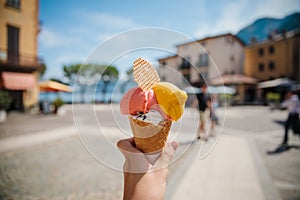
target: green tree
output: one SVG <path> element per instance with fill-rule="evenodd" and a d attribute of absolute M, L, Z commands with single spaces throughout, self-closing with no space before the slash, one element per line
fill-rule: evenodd
<path fill-rule="evenodd" d="M 0 111 L 3 110 L 7 110 L 9 108 L 12 101 L 11 97 L 8 91 L 0 90 Z"/>
<path fill-rule="evenodd" d="M 81 98 L 82 103 L 84 101 L 84 97 L 85 91 L 87 86 L 91 86 L 97 84 L 101 79 L 104 83 L 104 87 L 102 91 L 105 96 L 107 88 L 107 87 L 111 82 L 112 81 L 117 79 L 119 74 L 119 73 L 118 69 L 114 66 L 103 65 L 95 64 L 70 64 L 72 65 L 67 65 L 63 67 L 64 72 L 64 76 L 68 79 L 70 84 L 74 85 L 76 82 L 76 85 L 80 88 Z"/>
<path fill-rule="evenodd" d="M 76 77 L 80 68 L 81 64 L 74 64 L 70 65 L 67 65 L 63 66 L 64 75 L 67 79 L 68 77 L 69 83 L 70 84 L 74 84 L 74 83 L 76 79 Z"/>

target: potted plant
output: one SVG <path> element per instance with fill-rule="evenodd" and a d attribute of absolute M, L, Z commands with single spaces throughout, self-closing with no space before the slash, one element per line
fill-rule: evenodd
<path fill-rule="evenodd" d="M 6 91 L 2 90 L 0 90 L 0 123 L 4 122 L 5 120 L 6 122 L 7 115 L 6 110 L 9 108 L 12 101 L 10 94 Z"/>
<path fill-rule="evenodd" d="M 60 98 L 55 98 L 57 99 L 53 100 L 52 104 L 54 107 L 54 113 L 57 113 L 58 109 L 63 105 L 64 105 L 64 101 Z"/>

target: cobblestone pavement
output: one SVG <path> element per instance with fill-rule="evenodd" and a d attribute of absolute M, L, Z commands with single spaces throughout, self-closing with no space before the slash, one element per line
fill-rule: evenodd
<path fill-rule="evenodd" d="M 69 126 L 74 124 L 72 113 L 73 112 L 66 112 L 66 115 L 62 116 L 57 116 L 53 114 L 43 115 L 45 114 L 24 114 L 17 112 L 13 111 L 8 114 L 8 118 L 6 122 L 2 124 L 0 124 L 0 138 L 2 139 L 8 137 L 23 135 L 25 134 L 38 133 L 45 130 L 50 129 Z M 70 105 L 68 108 L 71 109 Z"/>
<path fill-rule="evenodd" d="M 101 164 L 88 153 L 81 144 L 77 136 L 69 137 L 25 148 L 21 148 L 0 154 L 0 199 L 122 199 L 122 173 Z M 261 179 L 262 183 L 273 184 L 278 191 L 282 199 L 300 199 L 300 159 L 299 155 L 300 141 L 298 137 L 291 135 L 290 144 L 286 149 L 280 149 L 278 145 L 282 139 L 283 133 L 282 126 L 277 122 L 284 120 L 287 114 L 283 111 L 270 111 L 265 107 L 234 107 L 227 109 L 224 130 L 224 134 L 232 134 L 242 136 L 253 142 L 253 148 L 257 150 L 258 156 L 266 167 L 271 179 L 271 183 Z M 74 125 L 73 116 L 69 107 L 67 107 L 67 114 L 62 117 L 55 116 L 25 115 L 17 113 L 11 113 L 7 122 L 0 125 L 0 139 L 37 132 L 47 129 L 58 129 L 62 127 Z M 122 126 L 129 123 L 121 120 L 116 116 L 107 115 L 111 112 L 109 106 L 100 106 L 96 113 L 99 123 L 104 127 L 116 126 L 115 122 L 116 118 Z M 185 161 L 185 156 L 171 166 L 170 179 L 178 181 L 184 176 L 184 171 L 188 170 L 188 165 Z M 197 113 L 191 111 L 188 115 L 188 122 L 183 126 L 187 127 L 185 134 L 191 134 L 197 124 Z M 85 112 L 85 105 L 79 106 L 78 120 L 84 124 L 84 129 L 92 126 L 92 121 Z M 107 141 L 103 141 L 88 137 L 94 144 L 105 150 Z M 187 138 L 180 141 L 182 148 L 192 144 L 191 139 Z M 168 192 L 176 189 L 176 182 L 170 181 Z M 112 160 L 120 159 L 117 157 L 113 158 L 111 152 L 102 152 Z M 112 143 L 120 138 L 113 136 Z"/>
<path fill-rule="evenodd" d="M 41 144 L 35 145 L 31 147 L 21 148 L 0 154 L 0 199 L 105 199 L 122 199 L 123 177 L 122 172 L 102 164 L 91 156 L 86 150 L 81 142 L 91 149 L 95 147 L 99 147 L 100 157 L 105 161 L 110 161 L 112 166 L 123 163 L 122 159 L 109 150 L 108 146 L 114 145 L 120 136 L 114 132 L 117 129 L 111 129 L 111 127 L 116 125 L 109 106 L 104 106 L 97 110 L 98 120 L 103 129 L 110 130 L 108 134 L 109 142 L 102 137 L 100 140 L 95 127 L 95 122 L 87 110 L 84 105 L 78 107 L 79 112 L 74 112 L 78 115 L 76 119 L 77 127 L 79 131 L 83 130 L 80 141 L 77 135 Z M 1 125 L 1 129 L 6 131 L 0 137 L 3 140 L 12 137 L 24 137 L 37 131 L 42 134 L 41 130 L 57 129 L 74 124 L 73 117 L 70 106 L 66 115 L 62 117 L 53 115 L 45 116 L 25 115 L 17 113 L 11 113 L 7 123 Z M 127 120 L 121 121 L 117 125 L 128 124 Z M 174 171 L 176 167 L 174 164 L 169 171 Z M 182 144 L 181 148 L 187 146 Z M 128 136 L 121 135 L 123 138 Z M 119 169 L 123 166 L 118 166 Z M 18 124 L 17 127 L 14 123 Z"/>
<path fill-rule="evenodd" d="M 0 174 L 1 178 L 0 183 L 0 197 L 10 197 L 13 199 L 24 199 L 28 198 L 39 199 L 89 199 L 95 197 L 102 199 L 121 199 L 122 183 L 122 173 L 110 169 L 100 164 L 87 153 L 82 147 L 77 137 L 72 137 L 67 139 L 33 147 L 3 154 L 0 159 Z"/>
<path fill-rule="evenodd" d="M 267 184 L 272 185 L 278 192 L 281 199 L 286 200 L 300 200 L 300 159 L 299 155 L 300 151 L 300 139 L 299 135 L 294 135 L 291 129 L 289 133 L 289 145 L 285 146 L 280 145 L 283 140 L 284 133 L 283 124 L 287 117 L 287 111 L 274 110 L 272 111 L 265 107 L 255 107 L 231 107 L 226 114 L 226 122 L 224 132 L 230 134 L 241 135 L 247 138 L 252 146 L 254 159 L 256 159 L 257 166 L 257 170 L 260 175 L 262 185 L 265 185 L 264 190 L 266 198 L 268 195 Z M 266 166 L 267 171 L 261 170 L 259 163 L 261 158 L 262 164 Z M 264 178 L 265 174 L 263 173 L 270 175 L 271 180 L 265 180 Z"/>

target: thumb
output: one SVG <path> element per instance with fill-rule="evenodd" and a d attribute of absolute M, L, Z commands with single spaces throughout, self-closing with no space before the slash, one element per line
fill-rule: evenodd
<path fill-rule="evenodd" d="M 179 146 L 178 142 L 174 141 L 172 142 L 167 144 L 164 148 L 161 154 L 161 155 L 153 167 L 153 168 L 157 169 L 167 167 L 168 165 L 172 160 L 176 150 L 177 150 L 178 146 Z"/>

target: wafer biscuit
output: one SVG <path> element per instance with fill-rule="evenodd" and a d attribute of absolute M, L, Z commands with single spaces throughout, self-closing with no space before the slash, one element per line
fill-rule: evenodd
<path fill-rule="evenodd" d="M 150 63 L 143 59 L 141 58 L 139 58 L 134 61 L 133 71 L 133 75 L 136 82 L 138 83 L 139 87 L 145 91 L 149 90 L 155 84 L 161 81 L 156 70 L 155 69 Z"/>

